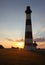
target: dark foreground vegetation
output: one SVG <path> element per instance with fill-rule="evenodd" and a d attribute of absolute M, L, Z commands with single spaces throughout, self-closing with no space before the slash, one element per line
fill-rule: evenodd
<path fill-rule="evenodd" d="M 11 49 L 0 49 L 0 65 L 45 65 L 45 54 L 44 56 L 42 52 L 42 54 L 40 53 L 39 55 L 39 52 L 29 51 L 22 50 L 18 49 L 19 50 Z"/>

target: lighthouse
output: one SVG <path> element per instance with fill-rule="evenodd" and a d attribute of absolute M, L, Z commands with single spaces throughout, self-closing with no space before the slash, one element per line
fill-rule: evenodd
<path fill-rule="evenodd" d="M 30 7 L 31 6 L 27 6 L 26 9 L 25 14 L 26 12 L 26 20 L 25 33 L 25 49 L 28 50 L 33 50 L 37 47 L 35 46 L 37 45 L 33 44 L 33 37 L 32 32 L 32 28 L 31 15 L 32 11 Z"/>

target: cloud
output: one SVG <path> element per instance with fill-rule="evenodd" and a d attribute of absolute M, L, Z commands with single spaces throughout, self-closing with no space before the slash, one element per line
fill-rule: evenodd
<path fill-rule="evenodd" d="M 24 43 L 24 40 L 23 39 L 15 40 L 14 40 L 10 38 L 6 38 L 6 40 L 14 42 L 18 42 L 23 41 Z"/>
<path fill-rule="evenodd" d="M 13 39 L 7 38 L 5 38 L 9 41 L 15 42 Z"/>
<path fill-rule="evenodd" d="M 15 41 L 18 42 L 23 41 L 24 43 L 24 40 L 22 39 L 18 40 Z"/>
<path fill-rule="evenodd" d="M 39 38 L 44 39 L 45 37 L 45 27 L 43 28 L 42 28 L 38 31 L 33 33 L 34 37 L 34 39 L 37 38 L 41 39 Z"/>
<path fill-rule="evenodd" d="M 45 38 L 37 38 L 33 40 L 39 42 L 44 42 L 45 40 Z"/>

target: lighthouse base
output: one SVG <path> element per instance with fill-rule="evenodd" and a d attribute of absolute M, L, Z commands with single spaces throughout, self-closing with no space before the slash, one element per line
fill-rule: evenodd
<path fill-rule="evenodd" d="M 32 45 L 25 45 L 25 48 L 23 49 L 28 50 L 36 50 L 36 45 L 34 44 L 30 44 Z"/>

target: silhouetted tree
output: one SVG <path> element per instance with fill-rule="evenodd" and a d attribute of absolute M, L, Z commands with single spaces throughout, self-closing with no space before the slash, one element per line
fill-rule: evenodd
<path fill-rule="evenodd" d="M 0 47 L 0 49 L 3 49 L 4 48 L 1 44 Z"/>

